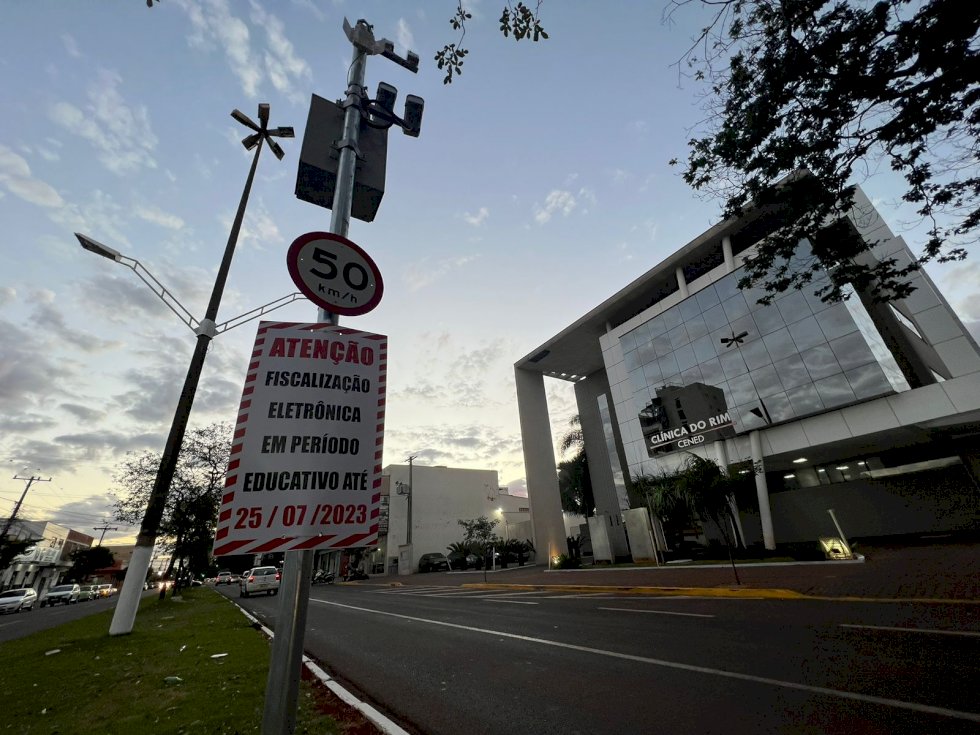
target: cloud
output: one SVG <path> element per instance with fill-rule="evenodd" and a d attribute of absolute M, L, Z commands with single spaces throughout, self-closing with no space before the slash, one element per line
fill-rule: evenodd
<path fill-rule="evenodd" d="M 58 423 L 46 416 L 32 413 L 23 413 L 15 416 L 0 416 L 0 431 L 7 433 L 15 433 L 22 434 L 31 433 L 52 428 Z"/>
<path fill-rule="evenodd" d="M 71 414 L 81 421 L 87 423 L 97 423 L 103 420 L 107 415 L 105 411 L 94 409 L 75 403 L 62 403 L 59 407 Z"/>
<path fill-rule="evenodd" d="M 537 223 L 542 225 L 550 221 L 554 214 L 559 213 L 566 217 L 572 213 L 576 207 L 576 200 L 571 191 L 554 189 L 546 197 L 544 207 L 535 206 L 535 211 L 534 218 Z"/>
<path fill-rule="evenodd" d="M 4 413 L 8 420 L 14 419 L 25 410 L 24 406 L 43 406 L 48 404 L 57 393 L 54 386 L 71 384 L 78 376 L 70 365 L 54 356 L 45 340 L 46 335 L 31 322 L 22 327 L 7 320 L 0 320 L 0 404 L 5 406 Z"/>
<path fill-rule="evenodd" d="M 403 18 L 399 18 L 397 23 L 396 38 L 397 42 L 402 49 L 414 49 L 414 38 L 407 21 Z"/>
<path fill-rule="evenodd" d="M 45 182 L 32 176 L 30 168 L 25 159 L 4 145 L 0 144 L 0 183 L 11 193 L 28 202 L 39 206 L 52 208 L 61 207 L 64 203 L 61 197 L 55 189 Z"/>
<path fill-rule="evenodd" d="M 183 228 L 185 224 L 183 219 L 175 215 L 163 211 L 157 207 L 152 205 L 139 205 L 134 209 L 134 214 L 138 217 L 148 222 L 173 230 L 179 230 Z"/>
<path fill-rule="evenodd" d="M 257 2 L 251 1 L 249 18 L 254 27 L 264 30 L 266 43 L 261 52 L 253 49 L 249 24 L 232 13 L 232 5 L 226 0 L 211 0 L 205 3 L 196 3 L 191 0 L 175 0 L 187 14 L 194 30 L 188 37 L 189 46 L 206 50 L 217 47 L 223 51 L 229 67 L 248 97 L 255 98 L 263 81 L 267 78 L 275 89 L 294 102 L 301 103 L 306 100 L 308 91 L 299 89 L 297 83 L 303 81 L 312 82 L 312 71 L 310 65 L 296 54 L 294 46 L 286 36 L 283 22 Z M 303 2 L 306 8 L 318 13 L 316 7 L 309 3 Z"/>
<path fill-rule="evenodd" d="M 251 49 L 249 28 L 245 22 L 232 14 L 227 0 L 211 0 L 205 3 L 197 3 L 192 0 L 177 0 L 177 4 L 188 14 L 194 31 L 188 38 L 189 45 L 196 48 L 208 49 L 216 45 L 220 47 L 233 74 L 237 77 L 244 92 L 249 98 L 256 98 L 262 77 L 260 66 Z"/>
<path fill-rule="evenodd" d="M 293 5 L 297 6 L 311 13 L 318 21 L 324 21 L 327 17 L 316 5 L 312 0 L 292 0 Z"/>
<path fill-rule="evenodd" d="M 505 465 L 509 468 L 502 471 L 518 472 L 518 465 L 503 458 L 521 455 L 522 445 L 519 434 L 483 424 L 463 424 L 453 425 L 420 425 L 405 429 L 386 430 L 385 456 L 395 458 L 396 463 L 409 454 L 418 455 L 418 464 L 441 465 L 464 468 L 497 469 L 499 473 Z"/>
<path fill-rule="evenodd" d="M 477 259 L 477 255 L 448 257 L 440 261 L 434 261 L 430 257 L 409 266 L 404 278 L 410 290 L 414 292 L 431 285 L 445 276 L 452 271 L 461 267 Z"/>
<path fill-rule="evenodd" d="M 52 291 L 40 290 L 32 293 L 27 301 L 35 303 L 31 321 L 33 326 L 41 330 L 45 334 L 54 338 L 57 342 L 71 346 L 87 353 L 99 352 L 109 348 L 119 346 L 119 342 L 98 339 L 93 335 L 68 325 L 65 319 L 63 309 L 57 305 Z"/>
<path fill-rule="evenodd" d="M 69 56 L 76 58 L 81 58 L 82 56 L 74 37 L 67 33 L 61 34 L 61 39 Z"/>
<path fill-rule="evenodd" d="M 268 12 L 254 0 L 250 3 L 252 7 L 251 19 L 254 25 L 261 27 L 266 31 L 267 48 L 264 54 L 265 67 L 270 81 L 275 89 L 294 102 L 301 103 L 307 99 L 308 91 L 299 91 L 293 83 L 303 80 L 312 81 L 312 72 L 308 63 L 296 55 L 292 43 L 286 38 L 284 26 L 281 20 Z"/>
<path fill-rule="evenodd" d="M 476 214 L 471 214 L 467 211 L 462 215 L 465 222 L 475 227 L 481 226 L 488 218 L 490 213 L 488 207 L 481 207 Z"/>
<path fill-rule="evenodd" d="M 3 306 L 16 300 L 17 292 L 13 287 L 7 286 L 0 286 L 0 306 Z"/>
<path fill-rule="evenodd" d="M 158 141 L 151 127 L 147 110 L 144 106 L 132 107 L 126 103 L 119 91 L 123 79 L 119 74 L 106 70 L 100 70 L 95 81 L 88 90 L 88 103 L 84 111 L 67 102 L 56 103 L 50 110 L 51 119 L 70 133 L 86 140 L 96 149 L 99 159 L 107 169 L 119 175 L 135 173 L 143 168 L 156 168 L 157 164 L 152 154 Z"/>
<path fill-rule="evenodd" d="M 240 246 L 250 244 L 258 250 L 262 250 L 268 246 L 283 243 L 284 238 L 272 216 L 261 198 L 256 198 L 255 202 L 250 204 L 249 210 L 243 222 L 239 238 Z M 221 220 L 226 229 L 230 229 L 232 222 L 232 216 L 226 216 Z"/>

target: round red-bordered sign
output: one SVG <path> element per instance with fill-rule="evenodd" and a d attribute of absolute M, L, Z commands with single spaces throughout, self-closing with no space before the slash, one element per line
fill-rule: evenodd
<path fill-rule="evenodd" d="M 383 295 L 383 282 L 379 269 L 373 260 L 363 249 L 343 236 L 325 232 L 312 232 L 300 236 L 292 243 L 287 253 L 287 264 L 290 275 L 299 290 L 313 302 L 327 311 L 346 316 L 354 316 L 367 313 L 377 306 Z"/>

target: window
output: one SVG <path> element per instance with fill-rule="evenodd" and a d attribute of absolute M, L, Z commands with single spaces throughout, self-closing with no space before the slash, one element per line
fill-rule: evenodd
<path fill-rule="evenodd" d="M 889 303 L 887 305 L 894 317 L 904 326 L 915 334 L 920 339 L 924 339 L 913 321 L 900 312 L 893 304 Z"/>

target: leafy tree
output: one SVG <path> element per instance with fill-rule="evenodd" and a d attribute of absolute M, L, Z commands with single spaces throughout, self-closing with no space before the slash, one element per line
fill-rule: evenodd
<path fill-rule="evenodd" d="M 581 424 L 579 415 L 574 415 L 569 422 L 570 429 L 560 439 L 559 450 L 562 455 L 573 452 L 572 458 L 560 461 L 557 467 L 559 488 L 562 507 L 563 511 L 590 516 L 595 514 L 595 504 Z"/>
<path fill-rule="evenodd" d="M 767 293 L 764 301 L 789 288 L 814 287 L 815 276 L 826 268 L 831 280 L 813 291 L 827 301 L 844 299 L 848 283 L 860 290 L 872 288 L 879 300 L 907 295 L 912 290 L 902 279 L 925 262 L 963 259 L 980 226 L 980 45 L 980 5 L 956 0 L 882 0 L 858 3 L 838 0 L 671 0 L 668 18 L 683 6 L 702 4 L 713 14 L 682 60 L 706 86 L 706 119 L 690 146 L 683 179 L 694 188 L 724 199 L 724 215 L 736 217 L 751 207 L 782 210 L 783 216 L 748 265 L 740 286 L 760 285 Z M 916 262 L 906 266 L 890 258 L 877 262 L 863 256 L 869 248 L 844 219 L 854 204 L 854 176 L 886 166 L 904 177 L 904 200 L 914 205 L 928 227 L 928 239 Z M 814 257 L 793 260 L 794 249 L 803 237 L 812 241 Z M 777 185 L 790 174 L 809 171 L 792 186 Z"/>
<path fill-rule="evenodd" d="M 224 423 L 216 423 L 190 430 L 185 437 L 159 529 L 160 535 L 167 538 L 172 555 L 166 574 L 171 576 L 176 560 L 187 558 L 192 569 L 202 570 L 210 567 L 210 554 L 231 446 L 232 427 Z M 117 467 L 114 478 L 117 488 L 114 514 L 117 521 L 138 525 L 142 520 L 159 466 L 160 454 L 148 451 L 141 454 L 130 456 Z"/>
<path fill-rule="evenodd" d="M 527 38 L 535 42 L 549 37 L 540 22 L 540 10 L 543 0 L 537 0 L 534 11 L 522 2 L 512 5 L 509 1 L 505 3 L 499 20 L 501 33 L 506 37 L 513 37 L 516 43 Z M 459 39 L 454 43 L 447 44 L 434 56 L 438 69 L 445 71 L 444 84 L 451 84 L 454 76 L 461 74 L 465 56 L 470 52 L 462 46 L 466 31 L 465 23 L 472 18 L 472 14 L 464 9 L 462 0 L 458 0 L 455 14 L 449 21 L 452 29 L 460 32 Z"/>
<path fill-rule="evenodd" d="M 736 583 L 741 584 L 735 564 L 732 549 L 739 541 L 735 528 L 734 493 L 739 482 L 731 478 L 715 462 L 692 454 L 682 468 L 673 474 L 664 473 L 659 476 L 636 478 L 637 486 L 647 492 L 652 509 L 662 520 L 670 519 L 675 523 L 684 518 L 714 523 L 725 542 Z"/>
<path fill-rule="evenodd" d="M 495 534 L 495 528 L 498 523 L 497 519 L 492 520 L 485 516 L 468 520 L 459 519 L 458 524 L 464 528 L 464 538 L 463 543 L 479 555 L 484 556 L 490 547 L 501 543 L 501 539 Z"/>
<path fill-rule="evenodd" d="M 77 549 L 70 554 L 73 565 L 69 572 L 69 578 L 76 581 L 81 581 L 99 569 L 103 569 L 112 566 L 114 562 L 114 555 L 107 547 L 101 546 Z"/>

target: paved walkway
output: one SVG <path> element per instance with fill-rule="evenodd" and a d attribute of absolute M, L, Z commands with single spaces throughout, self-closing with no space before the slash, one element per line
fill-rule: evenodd
<path fill-rule="evenodd" d="M 750 564 L 738 565 L 742 586 L 751 590 L 782 589 L 814 596 L 950 600 L 980 602 L 980 543 L 941 543 L 923 546 L 880 546 L 859 548 L 865 562 L 833 562 L 766 565 Z M 690 567 L 598 568 L 583 570 L 549 571 L 541 566 L 511 568 L 488 573 L 485 579 L 492 584 L 707 588 L 719 589 L 736 587 L 731 567 Z M 456 585 L 484 583 L 483 572 L 462 573 L 420 574 L 396 577 L 372 577 L 371 583 L 394 583 L 418 585 Z"/>

